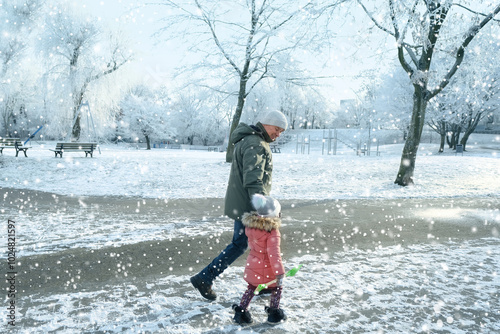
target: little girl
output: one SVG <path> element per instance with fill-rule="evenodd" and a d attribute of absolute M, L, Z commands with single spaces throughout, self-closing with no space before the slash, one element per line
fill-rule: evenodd
<path fill-rule="evenodd" d="M 265 308 L 268 318 L 268 323 L 276 324 L 287 319 L 283 311 L 279 306 L 282 290 L 282 282 L 285 272 L 280 253 L 280 246 L 281 236 L 279 230 L 281 223 L 281 207 L 279 202 L 273 198 L 255 193 L 252 198 L 252 204 L 256 211 L 249 213 L 245 213 L 242 218 L 250 249 L 244 273 L 244 279 L 248 283 L 248 287 L 241 300 L 240 305 L 234 304 L 232 308 L 235 312 L 234 321 L 239 324 L 252 323 L 251 314 L 247 309 L 254 295 L 255 290 L 259 284 L 264 284 L 276 279 L 277 283 L 269 285 L 271 292 L 270 306 Z"/>

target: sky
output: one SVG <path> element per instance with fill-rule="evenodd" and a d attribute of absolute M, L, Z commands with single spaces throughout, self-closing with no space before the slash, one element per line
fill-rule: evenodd
<path fill-rule="evenodd" d="M 163 84 L 171 78 L 173 70 L 182 61 L 182 53 L 178 52 L 171 52 L 175 48 L 168 43 L 164 43 L 158 44 L 156 40 L 152 35 L 157 31 L 159 15 L 153 7 L 142 5 L 138 0 L 137 2 L 126 0 L 109 0 L 105 1 L 95 0 L 88 0 L 82 5 L 106 25 L 107 24 L 118 26 L 126 32 L 131 39 L 137 56 L 134 62 L 134 67 L 137 73 L 146 83 L 157 84 Z M 179 50 L 178 44 L 175 49 Z"/>
<path fill-rule="evenodd" d="M 138 76 L 145 82 L 153 85 L 166 83 L 167 87 L 174 71 L 187 58 L 193 57 L 176 41 L 164 41 L 160 43 L 152 36 L 162 24 L 158 22 L 161 17 L 161 7 L 155 6 L 143 6 L 140 1 L 120 0 L 87 0 L 83 6 L 102 21 L 120 25 L 132 37 L 134 46 L 138 53 L 134 67 Z M 368 69 L 378 67 L 380 70 L 380 63 L 376 65 L 376 61 L 368 56 L 373 46 L 367 45 L 365 49 L 356 47 L 357 57 L 354 64 L 350 61 L 353 42 L 347 35 L 355 33 L 357 27 L 346 23 L 338 33 L 341 38 L 335 41 L 335 46 L 330 49 L 325 49 L 325 53 L 320 58 L 305 51 L 303 63 L 305 67 L 310 68 L 319 76 L 332 76 L 332 78 L 321 79 L 320 84 L 325 96 L 338 105 L 341 99 L 352 99 L 356 97 L 355 91 L 360 87 L 360 81 L 352 77 L 358 74 L 366 74 Z M 326 66 L 322 63 L 327 61 Z"/>

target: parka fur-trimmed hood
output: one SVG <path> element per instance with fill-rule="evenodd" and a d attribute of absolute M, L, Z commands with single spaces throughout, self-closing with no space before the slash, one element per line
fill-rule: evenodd
<path fill-rule="evenodd" d="M 270 232 L 274 229 L 278 230 L 281 225 L 281 218 L 277 217 L 269 218 L 271 217 L 261 217 L 255 211 L 248 213 L 244 213 L 242 218 L 242 222 L 245 227 L 258 229 Z"/>

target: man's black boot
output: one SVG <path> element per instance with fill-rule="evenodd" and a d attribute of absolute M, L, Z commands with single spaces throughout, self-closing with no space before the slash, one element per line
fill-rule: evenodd
<path fill-rule="evenodd" d="M 203 297 L 209 300 L 215 300 L 217 296 L 215 292 L 212 290 L 211 285 L 209 285 L 204 282 L 199 275 L 195 275 L 190 278 L 190 281 L 194 287 L 198 290 Z"/>

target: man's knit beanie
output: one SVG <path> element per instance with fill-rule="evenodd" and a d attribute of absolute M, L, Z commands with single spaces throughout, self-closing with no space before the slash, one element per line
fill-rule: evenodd
<path fill-rule="evenodd" d="M 288 122 L 286 117 L 282 112 L 275 110 L 268 112 L 261 117 L 260 122 L 260 123 L 273 126 L 277 126 L 285 130 L 286 130 L 288 126 Z"/>

